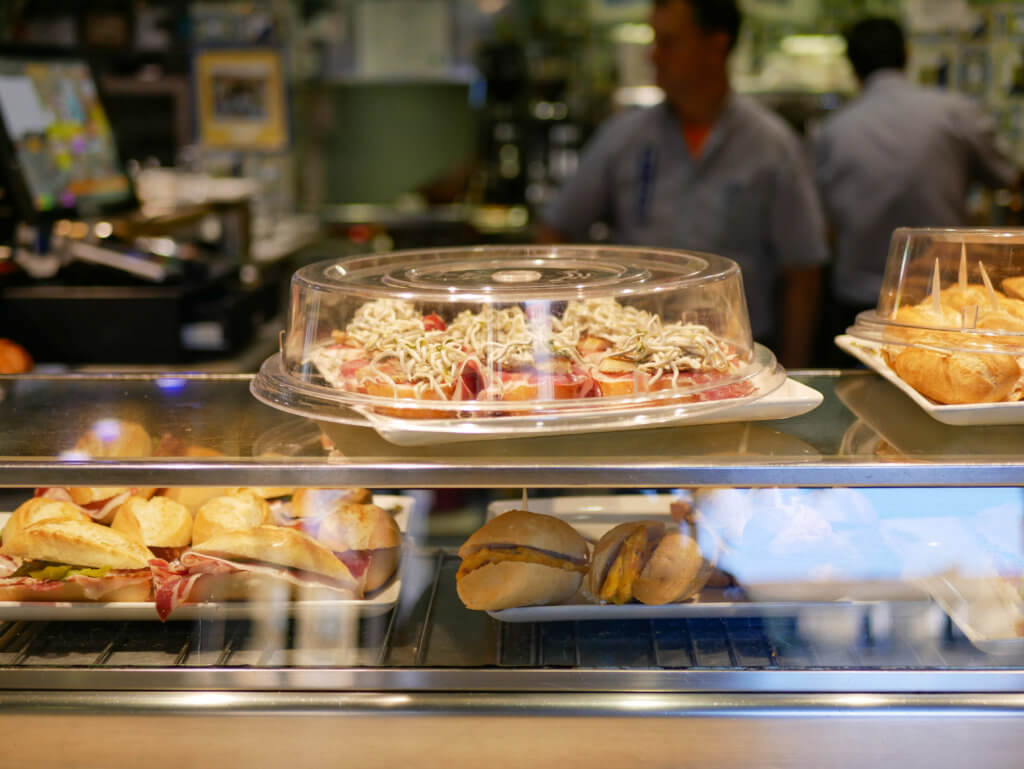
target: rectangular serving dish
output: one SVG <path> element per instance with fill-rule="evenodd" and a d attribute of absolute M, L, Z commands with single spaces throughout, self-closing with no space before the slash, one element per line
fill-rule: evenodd
<path fill-rule="evenodd" d="M 880 344 L 846 335 L 840 335 L 835 338 L 836 345 L 843 350 L 896 386 L 915 402 L 923 411 L 937 421 L 954 426 L 993 425 L 1015 425 L 1024 424 L 1024 402 L 945 405 L 937 403 L 918 392 L 898 376 L 886 363 L 882 357 Z"/>
<path fill-rule="evenodd" d="M 370 598 L 354 600 L 332 600 L 248 602 L 212 602 L 181 605 L 172 612 L 166 621 L 225 620 L 245 619 L 255 621 L 272 619 L 277 617 L 300 616 L 326 619 L 351 614 L 369 617 L 385 614 L 396 605 L 401 589 L 401 576 L 397 576 L 383 590 Z M 158 620 L 154 602 L 22 602 L 0 601 L 0 621 L 121 621 Z M 397 523 L 404 536 L 407 530 L 413 503 L 412 497 L 397 495 L 380 495 L 374 494 L 373 503 L 393 513 Z M 11 513 L 0 513 L 0 528 L 6 524 Z"/>
<path fill-rule="evenodd" d="M 838 580 L 774 581 L 742 583 L 740 588 L 705 588 L 692 601 L 654 606 L 635 603 L 620 605 L 586 603 L 579 594 L 568 604 L 520 607 L 487 612 L 493 618 L 505 622 L 536 622 L 686 618 L 690 617 L 797 616 L 808 613 L 818 615 L 870 606 L 880 602 L 917 606 L 929 600 L 926 592 L 920 587 L 898 579 L 844 581 Z M 668 506 L 680 496 L 669 494 L 624 494 L 589 496 L 562 496 L 529 500 L 526 507 L 532 512 L 551 515 L 566 521 L 593 544 L 611 527 L 630 520 L 657 519 L 671 520 Z M 508 510 L 523 508 L 522 500 L 504 500 L 490 503 L 487 512 L 488 520 Z"/>

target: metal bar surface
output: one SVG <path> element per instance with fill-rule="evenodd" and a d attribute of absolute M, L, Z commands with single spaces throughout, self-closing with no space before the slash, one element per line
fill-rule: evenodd
<path fill-rule="evenodd" d="M 329 464 L 225 461 L 214 464 L 179 462 L 158 463 L 121 460 L 115 464 L 83 461 L 72 464 L 51 460 L 24 460 L 0 462 L 0 486 L 26 488 L 53 485 L 76 486 L 100 485 L 213 486 L 234 485 L 329 486 L 334 484 L 386 488 L 574 488 L 600 487 L 639 488 L 695 486 L 810 487 L 838 486 L 861 487 L 897 486 L 904 487 L 1010 487 L 1024 484 L 1024 461 L 977 464 L 967 462 L 849 463 L 825 461 L 819 463 L 726 465 L 623 458 L 609 461 L 543 463 L 395 462 Z"/>
<path fill-rule="evenodd" d="M 893 766 L 938 769 L 978 765 L 996 769 L 1020 767 L 1019 728 L 1024 712 L 1024 695 L 736 695 L 671 693 L 652 695 L 439 693 L 385 694 L 104 692 L 75 693 L 0 693 L 0 735 L 6 761 L 39 769 L 86 765 L 137 769 L 143 756 L 146 766 L 288 767 L 298 769 L 337 765 L 373 769 L 398 766 L 511 768 L 523 766 L 589 769 L 600 766 L 641 766 L 653 769 L 715 766 L 724 769 Z"/>
<path fill-rule="evenodd" d="M 203 691 L 221 693 L 289 690 L 317 692 L 453 692 L 688 693 L 1007 693 L 1024 692 L 1024 669 L 948 670 L 887 670 L 883 669 L 783 670 L 690 669 L 686 670 L 511 669 L 353 668 L 128 668 L 107 666 L 101 669 L 81 667 L 46 668 L 0 667 L 0 693 L 22 690 L 75 692 L 87 690 L 130 691 Z"/>

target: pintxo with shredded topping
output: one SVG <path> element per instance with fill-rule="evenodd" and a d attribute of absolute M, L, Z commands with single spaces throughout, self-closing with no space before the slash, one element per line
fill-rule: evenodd
<path fill-rule="evenodd" d="M 437 408 L 376 409 L 380 412 L 410 418 L 444 418 L 458 415 L 451 402 L 494 402 L 507 404 L 491 413 L 523 413 L 514 403 L 658 393 L 656 400 L 693 401 L 737 397 L 753 394 L 753 385 L 731 381 L 745 363 L 735 347 L 701 324 L 663 321 L 660 316 L 609 298 L 568 302 L 560 317 L 543 313 L 533 315 L 518 305 L 462 311 L 448 322 L 435 313 L 422 314 L 412 303 L 397 299 L 383 299 L 364 303 L 344 329 L 332 331 L 332 342 L 313 350 L 309 359 L 330 386 L 385 399 L 447 402 Z"/>

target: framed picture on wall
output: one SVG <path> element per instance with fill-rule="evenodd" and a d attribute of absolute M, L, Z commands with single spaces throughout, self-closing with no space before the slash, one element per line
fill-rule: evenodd
<path fill-rule="evenodd" d="M 288 103 L 283 58 L 279 50 L 271 48 L 211 48 L 198 51 L 193 64 L 198 142 L 204 149 L 242 151 L 277 152 L 285 150 L 289 143 Z"/>

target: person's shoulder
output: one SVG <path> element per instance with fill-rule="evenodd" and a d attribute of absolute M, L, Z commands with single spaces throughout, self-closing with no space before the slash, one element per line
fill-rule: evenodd
<path fill-rule="evenodd" d="M 779 115 L 753 97 L 743 94 L 733 94 L 731 107 L 735 117 L 735 123 L 748 138 L 756 138 L 760 141 L 791 149 L 799 144 L 799 139 L 794 129 Z"/>
<path fill-rule="evenodd" d="M 598 135 L 609 141 L 616 142 L 630 139 L 653 130 L 666 118 L 665 112 L 667 108 L 663 103 L 647 107 L 629 107 L 616 112 L 602 122 L 598 130 Z"/>

